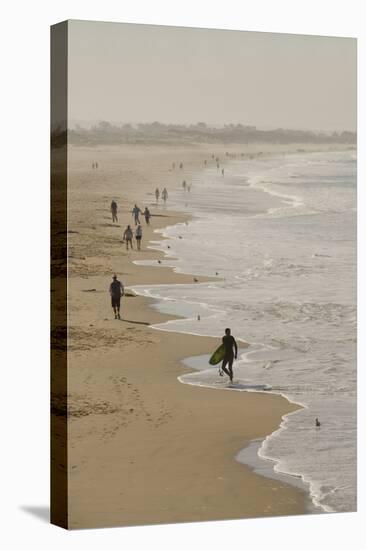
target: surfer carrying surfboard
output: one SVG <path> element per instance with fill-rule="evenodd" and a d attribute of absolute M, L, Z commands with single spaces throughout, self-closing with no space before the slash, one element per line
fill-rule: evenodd
<path fill-rule="evenodd" d="M 222 339 L 224 350 L 224 355 L 222 365 L 221 367 L 222 371 L 226 373 L 229 377 L 231 382 L 233 381 L 233 371 L 232 367 L 233 367 L 234 358 L 237 359 L 237 344 L 234 338 L 231 334 L 230 328 L 225 328 L 225 335 Z M 226 368 L 228 365 L 228 369 Z"/>

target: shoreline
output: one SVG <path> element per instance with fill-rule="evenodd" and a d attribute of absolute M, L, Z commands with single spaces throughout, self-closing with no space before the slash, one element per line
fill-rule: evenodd
<path fill-rule="evenodd" d="M 258 440 L 251 440 L 240 450 L 236 454 L 234 459 L 245 466 L 249 467 L 258 475 L 272 479 L 279 480 L 304 492 L 308 495 L 310 502 L 306 505 L 307 513 L 332 513 L 335 511 L 317 502 L 317 495 L 313 494 L 311 490 L 311 481 L 305 481 L 302 474 L 298 474 L 285 471 L 276 471 L 275 467 L 281 460 L 265 456 L 261 456 L 261 452 L 267 439 L 272 437 L 285 428 L 287 416 L 301 412 L 302 409 L 307 408 L 305 404 L 293 400 L 283 392 L 279 392 L 273 391 L 271 387 L 261 389 L 254 386 L 252 389 L 248 383 L 248 388 L 222 387 L 215 387 L 209 384 L 197 384 L 181 380 L 188 374 L 192 374 L 198 371 L 186 363 L 187 360 L 193 359 L 197 356 L 191 357 L 183 357 L 178 359 L 179 363 L 183 365 L 188 372 L 184 373 L 177 377 L 178 382 L 194 387 L 205 388 L 213 390 L 224 390 L 237 391 L 243 393 L 253 393 L 279 396 L 297 408 L 287 413 L 282 416 L 280 424 L 273 432 L 266 435 L 258 446 L 255 460 L 252 455 L 249 461 L 242 459 L 246 456 L 248 448 L 251 448 L 252 444 L 256 444 Z M 213 335 L 202 335 L 198 333 L 183 331 L 171 331 L 170 334 L 183 334 L 203 338 L 218 338 Z M 139 295 L 152 302 L 149 307 L 158 302 L 162 299 L 145 295 L 140 293 Z M 156 326 L 152 325 L 153 329 L 165 332 L 170 332 L 163 329 L 164 321 Z M 167 322 L 186 317 L 177 313 L 172 319 L 168 319 Z M 237 338 L 237 341 L 249 346 L 251 345 L 241 339 Z M 134 293 L 137 287 L 130 287 Z M 169 237 L 162 237 L 162 239 L 169 239 Z M 266 463 L 270 463 L 270 465 L 266 467 Z M 179 270 L 174 272 L 181 273 Z M 241 351 L 246 348 L 241 348 Z"/>
<path fill-rule="evenodd" d="M 277 480 L 268 480 L 235 460 L 236 454 L 258 437 L 265 437 L 277 430 L 284 415 L 297 409 L 284 397 L 271 394 L 236 395 L 188 387 L 177 380 L 179 375 L 188 373 L 180 362 L 185 357 L 209 352 L 213 346 L 212 337 L 184 335 L 146 327 L 179 317 L 163 314 L 150 307 L 155 299 L 131 296 L 123 299 L 124 317 L 133 320 L 120 323 L 105 318 L 92 322 L 77 311 L 71 312 L 71 352 L 69 368 L 73 368 L 73 378 L 70 382 L 71 419 L 70 424 L 70 528 L 77 528 L 242 518 L 307 513 L 308 496 L 304 491 Z M 120 248 L 112 255 L 114 269 L 108 269 L 109 274 L 118 272 L 126 287 L 160 284 L 192 283 L 193 276 L 176 272 L 172 268 L 158 263 L 165 256 L 164 252 L 144 247 L 144 251 L 120 255 Z M 105 262 L 97 255 L 86 258 L 87 270 L 75 269 L 70 280 L 70 292 L 81 311 L 106 311 L 105 300 L 106 273 L 99 273 L 98 267 Z M 185 216 L 170 212 L 167 216 L 153 218 L 154 230 L 185 221 Z M 254 425 L 244 431 L 241 420 L 234 417 L 238 410 L 247 410 L 246 415 L 256 419 Z M 167 497 L 163 488 L 156 484 L 159 476 L 173 486 L 180 498 Z M 152 266 L 138 266 L 131 261 L 146 257 L 157 261 L 157 271 Z M 208 456 L 216 476 L 199 468 Z M 193 418 L 194 437 L 187 430 L 187 410 Z M 145 455 L 147 449 L 160 459 L 152 465 Z M 151 363 L 154 369 L 142 373 L 136 366 Z M 187 445 L 183 449 L 174 438 L 179 432 Z M 167 240 L 164 236 L 154 232 L 147 240 Z M 154 352 L 159 343 L 159 358 L 150 361 L 149 353 Z M 99 479 L 107 464 L 108 474 L 102 487 Z M 213 429 L 206 441 L 198 448 L 204 432 Z M 121 378 L 121 353 L 127 362 Z M 156 479 L 146 480 L 146 473 L 152 469 Z M 218 279 L 198 276 L 200 283 Z M 251 495 L 249 506 L 244 494 L 249 487 Z M 211 410 L 220 410 L 217 420 L 212 418 Z M 161 449 L 167 441 L 171 442 L 171 449 Z M 132 356 L 134 366 L 128 366 L 128 359 Z M 224 510 L 217 504 L 220 500 L 225 503 Z M 135 452 L 126 456 L 126 447 Z M 108 235 L 112 235 L 112 226 L 108 224 Z M 151 434 L 151 424 L 159 433 Z M 98 367 L 102 363 L 109 366 L 102 370 Z M 116 482 L 120 488 L 124 495 L 116 491 Z M 111 400 L 111 388 L 117 395 Z M 118 402 L 129 405 L 120 409 Z M 179 458 L 178 448 L 185 458 Z M 186 498 L 188 510 L 182 504 Z M 159 470 L 163 461 L 166 469 Z M 123 505 L 127 498 L 128 510 Z M 142 506 L 142 493 L 146 506 Z M 218 500 L 215 490 L 221 495 Z"/>
<path fill-rule="evenodd" d="M 305 482 L 301 474 L 293 474 L 289 472 L 276 472 L 275 467 L 279 460 L 259 455 L 266 440 L 281 431 L 285 425 L 287 416 L 300 412 L 307 405 L 292 400 L 284 393 L 273 392 L 271 388 L 267 390 L 253 389 L 240 389 L 230 388 L 230 391 L 237 391 L 242 393 L 246 393 L 250 392 L 260 394 L 275 395 L 281 397 L 297 409 L 284 414 L 278 427 L 274 431 L 263 438 L 258 448 L 255 461 L 243 461 L 237 457 L 244 456 L 250 447 L 258 441 L 255 439 L 247 441 L 243 448 L 232 458 L 244 466 L 248 467 L 255 473 L 260 476 L 280 481 L 298 489 L 308 495 L 310 501 L 306 506 L 307 513 L 327 513 L 334 512 L 333 510 L 324 508 L 321 504 L 317 503 L 315 497 L 310 490 L 310 482 Z M 191 357 L 178 358 L 178 360 L 190 374 L 197 371 L 183 362 Z M 168 226 L 158 229 L 159 238 L 153 241 L 169 241 L 169 237 L 165 236 L 163 231 Z M 212 335 L 203 336 L 198 333 L 179 331 L 178 334 L 185 334 L 202 338 L 218 338 Z M 191 276 L 196 274 L 184 272 L 172 266 L 166 265 L 176 273 Z M 185 373 L 177 377 L 178 383 L 189 385 L 194 387 L 196 385 L 181 380 Z M 209 386 L 199 385 L 198 388 L 204 388 L 215 390 L 229 389 Z M 164 258 L 166 258 L 166 252 L 158 248 L 147 246 L 148 250 L 156 250 L 162 253 Z M 149 296 L 145 298 L 157 304 L 161 299 Z M 166 331 L 162 327 L 165 323 L 164 321 L 158 327 L 152 324 L 152 329 Z M 171 319 L 167 319 L 167 323 L 171 320 L 186 318 L 182 315 L 177 314 Z M 219 278 L 208 278 L 208 281 L 203 281 L 199 284 L 213 280 L 218 281 L 223 280 Z M 195 219 L 188 213 L 185 221 L 189 221 Z M 251 345 L 237 337 L 237 341 L 249 346 Z M 266 467 L 265 463 L 270 463 L 274 465 Z M 134 293 L 136 292 L 135 287 L 130 287 Z M 170 314 L 161 313 L 170 317 Z M 174 331 L 169 334 L 177 334 Z M 173 215 L 178 213 L 172 211 Z M 167 259 L 174 259 L 172 256 Z M 181 284 L 179 283 L 169 283 L 172 284 Z M 150 302 L 149 307 L 153 306 Z"/>
<path fill-rule="evenodd" d="M 301 460 L 297 460 L 297 465 L 290 467 L 289 462 L 284 459 L 282 454 L 274 451 L 279 449 L 280 442 L 278 442 L 274 439 L 270 445 L 265 448 L 267 453 L 271 448 L 273 452 L 267 455 L 263 454 L 265 458 L 272 460 L 279 466 L 281 466 L 281 472 L 290 476 L 300 477 L 301 479 L 305 479 L 304 484 L 309 486 L 308 490 L 316 507 L 326 513 L 336 512 L 337 508 L 332 505 L 324 504 L 320 503 L 324 496 L 324 492 L 322 492 L 321 479 L 322 481 L 322 472 L 317 476 L 315 471 L 309 473 L 309 469 L 304 471 L 301 466 Z M 179 323 L 174 323 L 170 329 L 172 331 L 176 329 L 178 331 L 182 330 L 186 333 L 199 335 L 200 333 L 195 331 L 195 323 L 190 320 L 191 315 L 186 315 L 189 321 L 185 324 L 179 326 Z M 295 398 L 282 392 L 278 391 L 277 394 L 282 396 L 289 401 L 298 405 L 305 409 L 312 409 L 306 403 L 308 402 L 302 398 L 300 399 L 295 396 Z M 189 269 L 189 255 L 185 254 L 187 248 L 183 248 L 183 255 L 184 260 L 183 264 L 184 268 L 179 268 L 182 264 L 178 264 L 179 271 L 183 269 L 186 273 Z M 178 291 L 169 293 L 169 291 L 163 291 L 162 294 L 167 300 L 169 296 L 175 296 L 179 305 Z M 283 436 L 282 425 L 284 424 L 290 428 L 293 424 L 288 425 L 289 419 L 286 423 L 286 416 L 284 421 L 276 432 L 281 432 Z M 199 299 L 199 294 L 195 291 L 191 292 L 193 302 Z M 173 239 L 177 237 L 177 231 L 173 231 L 171 232 L 165 232 L 165 235 L 170 235 Z M 214 309 L 214 302 L 208 299 L 207 302 L 211 304 L 212 311 Z M 209 387 L 213 387 L 210 384 L 200 383 L 198 385 Z M 201 270 L 199 267 L 198 272 L 205 273 L 204 264 Z M 298 419 L 294 419 L 295 423 L 301 423 L 300 416 Z M 200 220 L 200 213 L 197 209 L 197 219 Z M 211 332 L 206 328 L 203 333 L 208 334 Z M 327 479 L 326 473 L 323 471 L 323 478 Z M 246 378 L 244 372 L 242 372 L 242 378 Z M 197 230 L 196 232 L 192 229 L 194 235 L 197 235 Z M 161 330 L 165 330 L 163 326 L 160 326 Z M 177 265 L 176 263 L 172 262 L 172 266 Z M 301 417 L 302 419 L 306 417 L 306 410 L 305 415 Z M 153 289 L 152 290 L 151 296 L 154 296 Z M 217 329 L 217 323 L 213 322 Z M 196 382 L 192 377 L 192 383 Z M 197 251 L 197 246 L 193 248 Z M 304 472 L 303 474 L 299 474 L 298 472 Z M 189 293 L 186 299 L 189 299 Z M 278 456 L 278 459 L 272 458 Z M 208 265 L 216 265 L 211 263 Z M 230 326 L 230 322 L 228 322 L 228 326 Z M 182 326 L 186 328 L 181 329 Z M 214 333 L 218 334 L 215 330 Z M 267 438 L 270 439 L 271 435 Z"/>
<path fill-rule="evenodd" d="M 263 466 L 261 468 L 261 462 L 269 462 L 273 464 L 272 470 L 274 475 L 260 474 L 275 479 L 281 479 L 286 483 L 285 477 L 289 485 L 296 487 L 308 494 L 311 502 L 309 507 L 310 513 L 335 513 L 336 510 L 326 505 L 319 502 L 321 495 L 313 491 L 313 487 L 314 480 L 305 480 L 304 474 L 292 472 L 285 469 L 277 471 L 276 466 L 280 464 L 281 458 L 276 458 L 265 455 L 264 446 L 267 440 L 279 434 L 282 430 L 286 428 L 287 417 L 293 414 L 300 413 L 302 409 L 308 409 L 308 404 L 295 400 L 285 393 L 273 390 L 270 386 L 268 389 L 244 388 L 231 388 L 215 387 L 209 384 L 199 384 L 192 382 L 182 380 L 185 376 L 184 374 L 177 378 L 181 383 L 202 388 L 215 389 L 228 389 L 243 392 L 263 393 L 276 395 L 281 397 L 291 404 L 295 405 L 298 409 L 294 411 L 284 414 L 278 427 L 264 438 L 258 448 L 257 459 L 256 465 L 251 464 L 238 460 L 243 464 L 253 467 L 254 471 L 266 470 Z M 175 273 L 179 274 L 194 275 L 194 273 L 189 271 L 183 271 L 180 267 L 167 263 L 171 260 L 176 260 L 177 258 L 168 255 L 167 251 L 156 246 L 156 241 L 150 249 L 161 252 L 167 260 L 165 266 L 169 266 Z M 209 337 L 216 338 L 216 335 L 203 335 L 198 332 L 192 332 L 177 329 L 177 333 L 201 337 Z M 186 357 L 179 360 L 191 374 L 198 370 L 184 363 L 186 359 L 195 359 L 195 357 Z M 164 230 L 165 228 L 158 229 L 159 241 L 167 240 L 171 239 Z M 140 295 L 159 303 L 170 299 L 155 297 L 149 293 L 147 296 L 142 293 Z M 153 329 L 164 331 L 165 322 L 152 326 Z M 187 318 L 185 315 L 180 315 L 177 313 L 175 318 L 166 320 L 166 324 L 176 319 Z M 201 219 L 196 215 L 187 213 L 187 220 Z M 252 442 L 249 442 L 237 455 L 245 454 L 246 449 L 250 447 Z M 317 150 L 311 150 L 307 151 L 301 150 L 300 153 L 317 153 Z M 269 191 L 259 188 L 259 192 L 268 193 L 272 195 Z M 288 199 L 288 196 L 274 195 L 282 199 Z M 154 285 L 141 285 L 144 290 Z M 297 151 L 285 153 L 289 155 L 299 153 Z M 269 153 L 268 156 L 276 156 L 276 153 Z M 343 148 L 331 150 L 334 152 Z M 216 281 L 224 280 L 218 277 Z M 230 163 L 231 158 L 225 161 Z M 175 334 L 174 330 L 168 332 Z M 132 288 L 136 293 L 136 287 Z M 245 340 L 241 340 L 245 345 Z M 146 262 L 145 266 L 150 265 Z"/>
<path fill-rule="evenodd" d="M 272 470 L 272 475 L 260 473 L 266 477 L 282 480 L 290 485 L 308 493 L 311 501 L 308 507 L 311 513 L 336 513 L 333 508 L 319 502 L 320 496 L 313 489 L 314 480 L 305 480 L 304 475 L 300 473 L 295 473 L 285 469 L 277 471 L 276 466 L 280 465 L 281 459 L 270 456 L 266 456 L 264 448 L 266 441 L 279 434 L 282 430 L 286 429 L 287 417 L 300 412 L 308 407 L 305 403 L 295 400 L 285 393 L 274 390 L 270 387 L 261 389 L 254 386 L 233 388 L 216 387 L 209 384 L 199 384 L 182 380 L 186 375 L 178 376 L 178 381 L 184 384 L 212 389 L 227 389 L 244 392 L 263 393 L 280 396 L 290 403 L 296 406 L 298 410 L 292 411 L 283 415 L 281 422 L 277 429 L 262 440 L 257 450 L 256 465 L 251 458 L 250 464 L 238 459 L 239 455 L 245 456 L 245 451 L 251 446 L 251 442 L 238 452 L 235 459 L 243 464 L 253 467 L 253 471 Z M 160 242 L 171 238 L 166 232 L 167 226 L 157 230 L 158 239 L 151 241 L 154 245 L 148 248 L 162 253 L 167 262 L 163 265 L 170 267 L 176 274 L 195 275 L 192 271 L 184 271 L 168 261 L 179 259 L 169 255 L 167 250 L 159 247 Z M 148 295 L 141 293 L 140 295 L 156 302 L 156 305 L 170 299 L 155 297 L 149 292 L 152 285 L 141 285 L 144 292 L 148 291 Z M 176 319 L 187 318 L 187 316 L 176 313 L 176 317 L 153 326 L 154 329 L 164 331 L 164 325 Z M 198 332 L 191 332 L 176 329 L 178 333 L 201 337 L 209 337 L 216 338 L 216 335 L 203 335 Z M 186 360 L 195 359 L 195 357 L 185 357 L 179 361 L 193 374 L 197 369 L 187 364 Z M 286 153 L 287 155 L 302 153 L 316 153 L 320 151 L 310 149 L 306 151 L 302 149 Z M 186 221 L 199 220 L 199 216 L 192 213 L 186 213 Z M 272 196 L 272 192 L 259 187 L 259 192 L 267 193 Z M 273 194 L 282 201 L 290 197 Z M 267 468 L 260 463 L 265 462 L 273 464 Z M 131 287 L 133 291 L 138 293 L 139 287 Z M 269 153 L 262 156 L 276 156 L 276 153 Z M 232 162 L 230 158 L 224 160 L 224 164 Z M 331 151 L 336 152 L 343 149 L 336 148 Z M 222 278 L 218 277 L 214 281 L 222 281 Z M 237 338 L 237 342 L 248 343 Z M 148 266 L 148 259 L 145 264 L 138 264 Z M 208 304 L 199 304 L 206 306 Z"/>

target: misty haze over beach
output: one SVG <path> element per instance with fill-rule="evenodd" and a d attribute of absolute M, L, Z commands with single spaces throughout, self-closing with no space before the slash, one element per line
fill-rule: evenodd
<path fill-rule="evenodd" d="M 256 126 L 263 128 L 317 129 L 328 132 L 356 131 L 356 39 L 348 38 L 173 27 L 80 21 L 68 21 L 69 63 L 69 120 L 104 121 L 132 121 L 136 123 L 193 124 L 202 121 L 211 127 L 231 123 Z"/>

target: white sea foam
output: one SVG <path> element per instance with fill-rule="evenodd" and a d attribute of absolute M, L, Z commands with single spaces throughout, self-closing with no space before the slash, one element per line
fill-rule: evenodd
<path fill-rule="evenodd" d="M 249 342 L 250 347 L 242 352 L 234 368 L 237 385 L 231 388 L 218 376 L 217 369 L 207 368 L 207 358 L 197 358 L 188 365 L 199 370 L 180 377 L 181 382 L 237 391 L 255 391 L 268 385 L 272 390 L 303 406 L 301 410 L 285 417 L 280 428 L 263 441 L 258 455 L 272 461 L 276 471 L 298 476 L 308 486 L 315 505 L 327 511 L 350 511 L 356 509 L 356 280 L 355 212 L 356 200 L 354 152 L 339 153 L 317 153 L 235 162 L 225 169 L 225 179 L 211 169 L 194 177 L 191 193 L 170 193 L 171 208 L 191 212 L 193 221 L 160 231 L 171 240 L 151 245 L 166 252 L 165 263 L 182 272 L 215 276 L 221 279 L 216 282 L 192 285 L 164 285 L 135 289 L 140 293 L 159 298 L 156 308 L 184 317 L 155 327 L 160 330 L 175 331 L 219 337 L 228 325 L 238 339 Z M 315 427 L 315 417 L 321 420 L 320 430 Z"/>

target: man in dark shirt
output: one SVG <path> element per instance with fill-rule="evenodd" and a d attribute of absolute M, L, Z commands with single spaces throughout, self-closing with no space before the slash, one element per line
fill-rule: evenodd
<path fill-rule="evenodd" d="M 225 335 L 222 339 L 223 344 L 225 348 L 225 353 L 222 364 L 222 370 L 229 376 L 231 383 L 233 380 L 233 372 L 232 368 L 234 360 L 234 358 L 237 359 L 237 344 L 234 338 L 231 334 L 230 328 L 225 328 Z M 226 367 L 228 364 L 228 370 Z"/>
<path fill-rule="evenodd" d="M 142 215 L 142 213 L 139 207 L 135 204 L 135 205 L 132 211 L 132 214 L 134 218 L 135 224 L 136 225 L 140 224 L 139 216 L 140 212 Z"/>
<path fill-rule="evenodd" d="M 113 280 L 110 286 L 109 290 L 111 297 L 111 304 L 115 315 L 115 319 L 120 319 L 120 300 L 124 293 L 124 288 L 122 283 L 118 280 L 116 275 L 113 275 Z"/>

